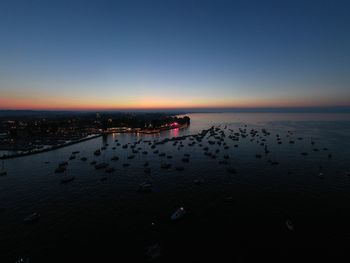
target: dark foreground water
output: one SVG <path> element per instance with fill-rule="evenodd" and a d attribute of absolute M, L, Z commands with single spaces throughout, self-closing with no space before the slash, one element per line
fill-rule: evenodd
<path fill-rule="evenodd" d="M 156 135 L 141 136 L 128 134 L 113 134 L 50 152 L 5 161 L 6 176 L 0 178 L 0 262 L 14 262 L 21 258 L 37 262 L 144 262 L 150 256 L 160 254 L 154 261 L 198 262 L 210 258 L 215 262 L 244 262 L 252 259 L 286 261 L 316 260 L 326 256 L 339 261 L 340 256 L 349 258 L 348 249 L 350 242 L 350 177 L 346 173 L 350 171 L 350 114 L 246 114 L 191 114 L 191 126 L 184 130 L 175 130 Z M 189 138 L 182 141 L 184 147 L 173 146 L 173 142 L 158 145 L 153 150 L 147 141 L 136 145 L 141 148 L 134 159 L 127 159 L 132 149 L 116 145 L 116 138 L 121 145 L 141 140 L 160 140 L 188 134 L 195 134 L 213 125 L 218 126 L 226 134 L 221 145 L 212 137 L 203 138 L 201 148 L 197 141 L 192 147 L 187 144 L 194 142 Z M 75 180 L 67 184 L 59 183 L 64 174 L 55 174 L 54 170 L 59 162 L 67 160 L 73 151 L 80 151 L 75 160 L 70 160 L 66 174 L 75 176 Z M 107 162 L 116 169 L 113 173 L 97 170 L 89 163 L 94 160 Z M 170 220 L 171 214 L 182 205 L 188 213 L 178 223 Z M 147 180 L 153 183 L 153 193 L 138 193 L 139 184 Z M 239 128 L 246 128 L 248 137 L 235 141 L 229 138 Z M 41 214 L 39 221 L 28 224 L 23 223 L 24 218 L 34 212 Z M 106 144 L 110 144 L 99 157 L 94 156 L 93 152 Z M 151 169 L 150 175 L 144 174 L 144 164 L 147 160 Z M 188 164 L 181 161 L 185 153 L 190 155 Z M 294 226 L 294 230 L 289 230 L 285 221 L 290 220 Z M 252 142 L 251 129 L 259 131 Z M 216 158 L 205 155 L 205 146 Z M 161 169 L 163 163 L 171 164 L 170 169 Z M 166 153 L 164 157 L 154 154 L 155 150 Z M 264 128 L 271 134 L 266 136 L 260 132 Z M 228 167 L 237 171 L 234 175 L 227 171 Z M 277 143 L 276 134 L 280 135 L 282 144 Z M 183 166 L 185 171 L 176 171 L 177 166 Z M 109 160 L 115 155 L 119 157 L 118 161 Z M 215 140 L 215 145 L 209 144 L 208 140 Z M 80 157 L 88 157 L 87 161 L 81 161 Z M 146 253 L 152 246 L 154 253 Z M 123 163 L 129 163 L 130 167 L 123 167 Z M 196 184 L 193 180 L 199 180 L 203 184 Z M 224 150 L 224 141 L 229 148 Z M 225 159 L 229 164 L 220 164 Z M 265 144 L 269 152 L 265 154 Z"/>

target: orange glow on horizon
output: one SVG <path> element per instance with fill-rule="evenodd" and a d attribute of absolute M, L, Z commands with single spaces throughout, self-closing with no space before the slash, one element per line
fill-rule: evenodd
<path fill-rule="evenodd" d="M 173 99 L 156 97 L 145 97 L 140 99 L 120 101 L 112 98 L 108 98 L 104 100 L 100 99 L 66 98 L 62 97 L 54 98 L 50 97 L 46 98 L 0 98 L 0 109 L 19 110 L 135 110 L 179 109 L 216 108 L 263 108 L 274 107 L 278 108 L 295 107 L 315 107 L 348 106 L 347 103 L 326 99 L 318 99 L 317 101 L 294 99 L 246 99 L 208 100 L 187 98 L 181 99 L 177 98 Z"/>

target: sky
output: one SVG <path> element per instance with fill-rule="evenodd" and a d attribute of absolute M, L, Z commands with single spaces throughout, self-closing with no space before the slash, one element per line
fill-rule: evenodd
<path fill-rule="evenodd" d="M 50 109 L 55 110 L 112 109 L 199 108 L 299 107 L 319 107 L 350 106 L 350 1 L 294 0 L 276 1 L 246 0 L 242 1 L 170 0 L 115 1 L 65 0 L 56 1 L 42 0 L 0 0 L 0 109 Z"/>

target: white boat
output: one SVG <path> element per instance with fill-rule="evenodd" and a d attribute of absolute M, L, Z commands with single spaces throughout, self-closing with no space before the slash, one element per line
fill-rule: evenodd
<path fill-rule="evenodd" d="M 173 213 L 171 217 L 171 220 L 179 220 L 179 219 L 183 218 L 186 213 L 185 209 L 182 207 L 181 207 Z"/>

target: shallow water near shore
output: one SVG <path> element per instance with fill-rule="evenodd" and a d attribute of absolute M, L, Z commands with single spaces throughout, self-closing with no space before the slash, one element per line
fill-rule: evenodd
<path fill-rule="evenodd" d="M 0 177 L 0 262 L 12 262 L 20 258 L 30 258 L 31 262 L 67 261 L 111 258 L 115 260 L 126 258 L 141 262 L 147 259 L 147 250 L 153 246 L 159 253 L 159 260 L 195 258 L 200 259 L 210 255 L 244 261 L 253 249 L 267 248 L 263 254 L 268 258 L 280 251 L 282 259 L 287 259 L 298 249 L 326 249 L 334 248 L 340 253 L 345 251 L 350 240 L 350 177 L 345 173 L 350 172 L 350 114 L 222 113 L 199 114 L 189 114 L 192 123 L 186 129 L 165 131 L 157 135 L 113 134 L 45 153 L 5 160 L 4 165 L 8 175 Z M 223 145 L 210 144 L 208 138 L 203 138 L 201 148 L 198 142 L 190 147 L 190 136 L 183 141 L 184 147 L 173 146 L 173 142 L 161 144 L 152 149 L 148 141 L 196 134 L 212 126 L 219 127 L 225 134 L 224 140 L 229 148 L 225 149 Z M 239 132 L 239 128 L 260 131 L 264 128 L 271 134 L 263 137 L 266 141 L 256 138 L 253 142 L 251 135 L 233 142 L 228 136 L 234 132 Z M 81 151 L 69 163 L 66 174 L 74 176 L 75 180 L 67 184 L 61 184 L 60 179 L 64 175 L 53 173 L 59 162 L 68 161 L 73 151 Z M 96 169 L 89 163 L 94 160 L 109 163 L 116 171 L 111 173 Z M 123 149 L 122 145 L 141 140 L 145 141 L 135 146 L 141 148 L 132 160 L 127 158 L 131 153 L 130 147 Z M 187 213 L 179 222 L 171 222 L 170 215 L 180 207 L 184 207 Z M 140 183 L 150 180 L 153 186 L 153 193 L 141 193 L 137 191 Z M 35 212 L 41 215 L 39 220 L 30 224 L 24 224 L 22 219 Z M 92 153 L 106 144 L 110 144 L 98 157 Z M 150 175 L 144 174 L 144 164 L 147 160 L 151 169 Z M 293 221 L 294 231 L 289 230 L 286 225 L 287 220 Z M 217 158 L 203 154 L 206 146 Z M 190 155 L 188 164 L 181 161 L 185 153 Z M 170 169 L 161 169 L 161 163 L 171 164 Z M 228 167 L 236 169 L 236 174 L 227 172 Z M 172 157 L 160 157 L 154 150 Z M 227 154 L 227 164 L 219 164 Z M 280 136 L 282 143 L 277 144 L 276 134 Z M 111 161 L 112 156 L 119 156 L 119 161 Z M 268 155 L 263 151 L 266 144 L 269 150 Z M 176 171 L 177 166 L 183 167 L 184 171 Z M 130 167 L 124 167 L 123 163 L 129 163 Z M 88 161 L 80 161 L 85 156 Z M 198 179 L 202 184 L 193 182 Z M 115 140 L 121 145 L 117 146 Z"/>

